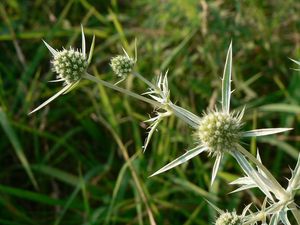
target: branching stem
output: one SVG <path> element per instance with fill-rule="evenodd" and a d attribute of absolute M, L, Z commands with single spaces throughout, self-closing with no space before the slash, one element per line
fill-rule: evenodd
<path fill-rule="evenodd" d="M 83 78 L 87 79 L 96 83 L 102 84 L 102 85 L 114 90 L 122 93 L 140 100 L 144 102 L 148 103 L 156 107 L 163 107 L 164 105 L 159 103 L 155 101 L 140 95 L 123 88 L 116 86 L 110 83 L 100 79 L 87 73 L 86 72 L 83 76 Z"/>

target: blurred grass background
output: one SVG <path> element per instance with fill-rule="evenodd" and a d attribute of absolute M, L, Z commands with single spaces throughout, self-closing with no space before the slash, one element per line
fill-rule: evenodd
<path fill-rule="evenodd" d="M 56 49 L 71 46 L 80 47 L 80 23 L 85 29 L 87 43 L 91 43 L 92 35 L 96 34 L 96 45 L 92 65 L 89 69 L 91 73 L 113 83 L 117 81 L 110 69 L 108 64 L 111 57 L 122 52 L 121 47 L 125 47 L 129 52 L 133 50 L 134 38 L 138 39 L 138 71 L 151 81 L 161 72 L 169 71 L 169 82 L 172 100 L 199 115 L 219 101 L 221 88 L 220 78 L 222 74 L 227 49 L 231 40 L 233 41 L 233 86 L 235 90 L 232 100 L 232 108 L 240 109 L 246 104 L 245 129 L 269 127 L 294 127 L 293 131 L 287 134 L 244 141 L 246 146 L 254 155 L 258 146 L 264 163 L 284 186 L 287 182 L 285 177 L 290 177 L 289 166 L 294 168 L 299 151 L 300 73 L 291 69 L 297 67 L 287 57 L 299 59 L 300 2 L 295 0 L 277 1 L 242 1 L 168 0 L 154 1 L 146 0 L 132 1 L 122 0 L 102 1 L 80 0 L 58 1 L 5 0 L 0 2 L 0 151 L 0 225 L 45 224 L 65 225 L 78 224 L 149 224 L 155 220 L 157 224 L 200 224 L 211 224 L 217 214 L 203 199 L 208 199 L 223 209 L 235 209 L 240 213 L 245 205 L 254 202 L 258 207 L 262 202 L 263 197 L 259 191 L 227 194 L 235 188 L 226 184 L 242 174 L 232 157 L 228 157 L 214 186 L 210 188 L 210 179 L 213 161 L 204 154 L 177 168 L 153 178 L 147 177 L 192 146 L 194 142 L 191 129 L 174 117 L 163 122 L 154 136 L 148 149 L 144 155 L 141 147 L 146 136 L 147 126 L 144 122 L 151 114 L 153 107 L 84 80 L 75 90 L 61 97 L 42 110 L 28 117 L 28 112 L 59 90 L 62 86 L 46 82 L 55 77 L 49 63 L 51 56 L 41 40 L 45 40 Z M 122 85 L 139 93 L 145 92 L 146 85 L 130 77 Z"/>

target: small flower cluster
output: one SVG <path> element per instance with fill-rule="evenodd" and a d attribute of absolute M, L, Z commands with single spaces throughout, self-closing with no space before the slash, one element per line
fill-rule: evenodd
<path fill-rule="evenodd" d="M 215 225 L 242 225 L 242 221 L 240 217 L 240 216 L 237 215 L 236 212 L 226 212 L 222 214 L 218 217 L 218 218 L 215 223 Z"/>
<path fill-rule="evenodd" d="M 229 114 L 222 112 L 215 111 L 205 115 L 201 120 L 198 130 L 196 134 L 202 144 L 208 147 L 208 152 L 214 155 L 222 153 L 227 151 L 228 152 L 234 149 L 234 145 L 238 142 L 241 136 L 240 130 L 242 125 L 241 120 L 241 116 L 236 116 L 233 114 Z"/>
<path fill-rule="evenodd" d="M 112 58 L 110 64 L 111 67 L 114 73 L 119 77 L 125 77 L 132 72 L 134 64 L 135 64 L 134 59 L 130 57 L 121 55 L 119 55 L 117 56 Z"/>
<path fill-rule="evenodd" d="M 58 78 L 63 79 L 65 80 L 66 84 L 74 83 L 75 82 L 81 79 L 81 78 L 83 74 L 86 70 L 88 65 L 88 63 L 82 52 L 80 52 L 71 48 L 68 50 L 65 49 L 61 51 L 58 51 L 54 58 L 52 62 L 54 71 L 58 74 Z"/>

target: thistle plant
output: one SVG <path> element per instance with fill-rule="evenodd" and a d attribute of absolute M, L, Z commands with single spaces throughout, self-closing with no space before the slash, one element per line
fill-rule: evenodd
<path fill-rule="evenodd" d="M 292 172 L 292 176 L 288 184 L 287 188 L 283 188 L 270 173 L 266 170 L 262 169 L 258 167 L 256 169 L 248 162 L 244 156 L 235 153 L 236 155 L 236 159 L 246 175 L 245 177 L 240 178 L 230 183 L 236 185 L 242 186 L 234 191 L 235 192 L 253 188 L 258 188 L 264 193 L 266 197 L 266 201 L 265 206 L 267 202 L 269 207 L 263 207 L 262 211 L 251 217 L 251 221 L 256 221 L 261 219 L 260 215 L 270 216 L 270 224 L 276 225 L 280 221 L 286 225 L 291 225 L 287 215 L 288 210 L 292 212 L 298 224 L 300 224 L 300 213 L 295 202 L 295 197 L 296 191 L 300 189 L 300 155 L 299 153 L 297 164 L 295 168 Z M 257 159 L 261 164 L 261 159 L 258 150 L 257 155 Z"/>
<path fill-rule="evenodd" d="M 276 225 L 280 221 L 286 225 L 291 224 L 287 216 L 288 211 L 292 212 L 298 224 L 300 225 L 300 214 L 295 201 L 295 194 L 300 188 L 300 154 L 296 167 L 292 172 L 292 176 L 286 188 L 283 188 L 270 172 L 263 164 L 258 151 L 256 157 L 247 151 L 241 144 L 243 138 L 254 137 L 269 135 L 287 131 L 292 128 L 269 128 L 246 131 L 243 130 L 244 123 L 242 120 L 245 109 L 234 111 L 230 109 L 232 66 L 232 43 L 230 43 L 227 53 L 222 80 L 222 86 L 221 107 L 215 106 L 215 110 L 208 110 L 200 117 L 172 102 L 168 81 L 168 72 L 160 74 L 154 83 L 148 80 L 134 69 L 137 62 L 137 46 L 135 41 L 135 57 L 130 57 L 126 50 L 123 48 L 124 55 L 118 55 L 110 59 L 110 65 L 113 71 L 121 80 L 114 84 L 110 83 L 88 73 L 88 67 L 91 62 L 95 40 L 94 36 L 90 49 L 89 56 L 87 58 L 85 37 L 82 26 L 81 29 L 82 48 L 79 50 L 71 48 L 59 51 L 52 48 L 49 44 L 44 41 L 44 43 L 51 53 L 53 57 L 51 62 L 54 72 L 57 73 L 57 79 L 50 82 L 63 82 L 63 88 L 57 93 L 33 110 L 30 114 L 35 112 L 42 108 L 61 95 L 67 93 L 75 87 L 82 79 L 86 79 L 104 86 L 144 102 L 151 104 L 154 108 L 154 114 L 156 115 L 145 122 L 151 123 L 148 128 L 149 132 L 144 144 L 143 149 L 145 151 L 149 144 L 150 140 L 161 121 L 169 116 L 174 115 L 188 124 L 194 129 L 193 133 L 196 140 L 195 147 L 188 151 L 150 176 L 158 175 L 184 163 L 203 152 L 207 152 L 208 156 L 216 158 L 213 166 L 212 173 L 211 184 L 213 184 L 220 166 L 221 161 L 225 154 L 229 154 L 234 157 L 244 172 L 246 176 L 239 178 L 230 184 L 241 186 L 233 192 L 254 188 L 259 188 L 265 196 L 265 200 L 260 211 L 254 212 L 250 211 L 251 203 L 245 208 L 240 216 L 234 211 L 230 212 L 221 210 L 210 203 L 220 214 L 216 220 L 214 225 L 242 225 L 261 224 L 266 225 L 268 220 L 270 225 Z M 137 93 L 118 86 L 116 86 L 130 74 L 145 83 L 148 87 L 147 91 L 142 94 Z M 293 60 L 295 62 L 300 66 L 300 62 Z"/>
<path fill-rule="evenodd" d="M 230 111 L 231 86 L 232 68 L 232 43 L 230 43 L 226 58 L 222 81 L 222 95 L 221 108 L 220 110 L 216 107 L 215 111 L 209 111 L 202 116 L 201 118 L 186 110 L 171 103 L 169 105 L 175 114 L 192 126 L 195 130 L 195 134 L 197 146 L 187 152 L 165 166 L 150 176 L 157 175 L 173 168 L 187 161 L 205 151 L 209 153 L 210 156 L 216 157 L 216 159 L 213 167 L 211 183 L 212 185 L 214 181 L 220 166 L 221 161 L 225 153 L 229 153 L 235 157 L 233 153 L 238 152 L 244 155 L 244 154 L 252 160 L 251 154 L 240 145 L 241 138 L 263 136 L 278 133 L 290 130 L 290 128 L 270 128 L 246 131 L 241 130 L 243 124 L 241 120 L 243 116 L 245 107 L 239 112 Z M 253 163 L 257 163 L 255 159 Z"/>
<path fill-rule="evenodd" d="M 57 73 L 57 80 L 53 80 L 49 82 L 63 82 L 63 88 L 58 92 L 50 98 L 29 113 L 30 114 L 35 112 L 44 107 L 52 101 L 61 95 L 67 93 L 73 89 L 79 82 L 82 78 L 83 75 L 86 71 L 91 61 L 93 52 L 95 37 L 93 39 L 88 58 L 86 52 L 86 44 L 84 31 L 82 25 L 81 28 L 82 46 L 81 50 L 74 50 L 71 46 L 68 50 L 64 49 L 60 51 L 56 50 L 50 46 L 47 42 L 43 41 L 46 46 L 52 55 L 53 59 L 51 63 L 53 67 L 53 71 Z"/>
<path fill-rule="evenodd" d="M 29 113 L 29 115 L 39 110 L 47 105 L 62 94 L 65 94 L 72 90 L 80 81 L 82 79 L 86 79 L 96 83 L 99 83 L 107 87 L 140 100 L 159 107 L 161 104 L 148 98 L 125 89 L 100 79 L 88 73 L 87 69 L 91 61 L 94 48 L 95 40 L 95 35 L 93 38 L 88 58 L 86 54 L 86 45 L 84 31 L 81 25 L 82 49 L 80 50 L 74 50 L 72 47 L 68 50 L 64 49 L 60 51 L 58 51 L 53 48 L 47 43 L 43 41 L 46 46 L 53 56 L 53 60 L 51 62 L 53 69 L 57 74 L 57 80 L 53 80 L 49 82 L 63 82 L 64 87 L 58 92 L 50 98 Z M 133 64 L 131 63 L 132 59 L 128 55 L 126 51 L 124 50 L 127 60 L 120 60 L 119 63 L 125 63 L 125 65 L 119 64 L 120 68 L 126 68 L 126 73 L 130 73 L 132 69 Z M 125 69 L 118 71 L 118 75 L 123 74 L 121 75 L 125 75 Z M 136 56 L 134 60 L 134 64 L 136 61 Z"/>

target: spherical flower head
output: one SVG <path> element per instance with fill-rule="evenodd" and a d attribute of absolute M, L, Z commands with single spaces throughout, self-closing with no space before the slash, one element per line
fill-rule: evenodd
<path fill-rule="evenodd" d="M 238 115 L 221 112 L 215 111 L 217 112 L 211 112 L 207 114 L 202 118 L 198 129 L 196 135 L 200 144 L 208 148 L 208 153 L 215 155 L 222 153 L 231 151 L 234 149 L 234 145 L 238 142 L 241 136 L 240 129 L 242 125 L 240 121 L 240 117 Z"/>
<path fill-rule="evenodd" d="M 241 217 L 236 214 L 236 212 L 228 212 L 221 214 L 217 220 L 216 221 L 215 225 L 242 225 L 242 221 Z"/>
<path fill-rule="evenodd" d="M 88 63 L 83 53 L 77 50 L 72 49 L 70 48 L 69 50 L 65 49 L 61 51 L 58 51 L 56 55 L 55 54 L 54 59 L 52 62 L 54 71 L 58 74 L 58 77 L 64 80 L 65 80 L 66 85 L 67 84 L 73 83 L 81 79 L 82 76 L 86 70 L 88 65 Z"/>
<path fill-rule="evenodd" d="M 130 57 L 126 56 L 119 55 L 117 56 L 112 58 L 110 64 L 111 67 L 114 73 L 119 77 L 124 77 L 128 75 L 133 69 L 133 67 L 135 63 L 134 59 Z"/>

